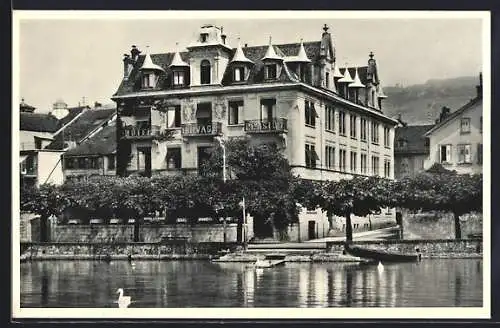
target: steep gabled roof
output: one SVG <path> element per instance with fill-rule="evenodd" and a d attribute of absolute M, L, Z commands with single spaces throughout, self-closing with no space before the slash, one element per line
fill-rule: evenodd
<path fill-rule="evenodd" d="M 55 117 L 49 114 L 42 113 L 38 113 L 20 112 L 20 130 L 23 131 L 46 132 L 53 133 L 59 129 L 60 125 L 60 121 Z"/>
<path fill-rule="evenodd" d="M 58 134 L 53 142 L 47 146 L 47 149 L 64 149 L 64 141 L 75 141 L 78 143 L 90 133 L 107 121 L 111 119 L 116 112 L 116 108 L 102 107 L 104 108 L 97 108 L 88 110 L 83 113 L 60 133 Z"/>
<path fill-rule="evenodd" d="M 64 156 L 96 156 L 107 155 L 115 153 L 116 149 L 116 124 L 111 124 L 104 127 L 98 132 L 90 138 L 86 140 L 76 147 L 67 151 Z"/>
<path fill-rule="evenodd" d="M 247 47 L 242 48 L 245 57 L 249 59 L 255 64 L 252 68 L 250 74 L 247 84 L 253 84 L 262 82 L 264 77 L 263 70 L 263 64 L 262 60 L 268 48 L 268 44 L 263 46 Z M 114 96 L 124 95 L 135 91 L 140 86 L 140 80 L 138 77 L 138 69 L 142 64 L 144 60 L 144 55 L 141 55 L 134 67 L 127 80 L 123 80 Z M 152 62 L 165 70 L 166 74 L 161 74 L 159 78 L 158 84 L 161 89 L 171 78 L 172 70 L 168 68 L 171 63 L 175 53 L 165 53 L 163 54 L 155 54 L 151 55 Z M 289 44 L 273 45 L 278 56 L 287 57 L 298 56 L 300 48 L 300 43 L 291 43 Z M 320 48 L 321 42 L 304 42 L 303 45 L 308 58 L 312 61 L 318 60 L 320 53 Z M 189 52 L 181 52 L 180 54 L 182 61 L 189 62 Z M 280 81 L 293 81 L 287 74 L 279 78 Z M 229 58 L 232 58 L 236 52 L 236 48 L 232 48 Z M 227 79 L 223 78 L 223 83 L 228 83 Z M 228 71 L 226 68 L 226 75 Z M 285 73 L 287 71 L 281 70 Z"/>
<path fill-rule="evenodd" d="M 394 151 L 396 154 L 413 153 L 428 153 L 428 147 L 426 147 L 426 140 L 425 133 L 431 129 L 435 125 L 414 125 L 412 126 L 397 127 L 395 130 L 394 147 Z M 405 146 L 402 147 L 398 144 L 400 140 L 405 140 Z"/>
<path fill-rule="evenodd" d="M 478 106 L 482 106 L 482 97 L 476 97 L 460 108 L 454 112 L 448 115 L 448 117 L 442 121 L 437 124 L 425 134 L 427 136 L 431 134 L 435 131 L 439 129 L 443 126 L 457 117 L 469 109 L 470 109 L 477 105 Z"/>

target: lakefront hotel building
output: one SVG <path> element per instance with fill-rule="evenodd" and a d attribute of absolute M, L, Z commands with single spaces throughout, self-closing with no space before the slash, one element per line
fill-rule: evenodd
<path fill-rule="evenodd" d="M 328 27 L 325 25 L 319 41 L 273 44 L 271 37 L 265 46 L 249 46 L 238 41 L 236 49 L 227 44 L 223 28 L 212 25 L 201 26 L 197 39 L 187 46 L 187 52 L 176 49 L 170 53 L 150 54 L 148 50 L 133 46 L 130 55 L 125 55 L 123 80 L 112 98 L 117 104 L 117 175 L 139 174 L 148 176 L 196 173 L 214 145 L 226 139 L 246 136 L 255 142 L 274 141 L 280 146 L 295 173 L 302 178 L 320 180 L 334 180 L 357 175 L 376 175 L 394 178 L 394 156 L 393 147 L 394 131 L 397 121 L 385 116 L 382 110 L 385 97 L 382 89 L 374 53 L 367 51 L 367 65 L 352 66 L 336 61 L 336 48 Z M 319 211 L 309 212 L 304 210 L 296 233 L 298 241 L 326 236 L 328 232 L 328 221 Z M 368 227 L 364 221 L 353 219 L 354 231 Z"/>

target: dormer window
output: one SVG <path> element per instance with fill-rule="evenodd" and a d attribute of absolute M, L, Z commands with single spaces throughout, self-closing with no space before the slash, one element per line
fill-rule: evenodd
<path fill-rule="evenodd" d="M 235 67 L 234 70 L 233 78 L 234 82 L 239 82 L 244 81 L 245 77 L 244 78 L 245 68 L 243 67 Z"/>
<path fill-rule="evenodd" d="M 145 88 L 155 88 L 156 86 L 156 77 L 154 73 L 143 73 L 142 78 L 142 87 Z"/>
<path fill-rule="evenodd" d="M 276 79 L 277 77 L 277 65 L 275 64 L 269 64 L 265 66 L 265 78 L 269 80 L 272 79 Z"/>
<path fill-rule="evenodd" d="M 184 86 L 184 80 L 185 82 L 184 76 L 184 72 L 182 71 L 173 71 L 173 83 L 174 87 L 177 86 Z"/>
<path fill-rule="evenodd" d="M 209 61 L 208 60 L 204 60 L 201 62 L 200 69 L 200 84 L 210 84 L 211 82 L 211 66 Z"/>
<path fill-rule="evenodd" d="M 207 42 L 208 37 L 208 33 L 201 33 L 201 42 L 203 43 Z"/>

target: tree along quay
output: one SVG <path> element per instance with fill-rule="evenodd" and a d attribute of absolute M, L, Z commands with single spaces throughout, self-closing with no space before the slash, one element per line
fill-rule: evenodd
<path fill-rule="evenodd" d="M 21 257 L 25 260 L 208 260 L 216 257 L 223 252 L 237 253 L 238 261 L 247 262 L 265 256 L 263 252 L 256 252 L 251 249 L 244 251 L 243 246 L 237 243 L 200 243 L 171 242 L 167 243 L 33 243 L 21 243 Z M 424 258 L 482 258 L 483 252 L 482 239 L 445 239 L 443 240 L 395 240 L 373 241 L 355 241 L 354 244 L 365 247 L 394 252 L 413 253 L 418 248 Z M 268 251 L 287 254 L 286 262 L 342 262 L 353 261 L 353 259 L 342 255 L 344 247 L 344 242 L 337 241 L 333 242 L 326 242 L 324 248 L 298 249 L 277 249 Z"/>
<path fill-rule="evenodd" d="M 342 218 L 346 241 L 353 240 L 353 216 L 363 217 L 380 212 L 385 208 L 396 208 L 419 212 L 435 211 L 452 214 L 455 228 L 455 239 L 462 240 L 461 218 L 472 212 L 482 212 L 482 175 L 469 175 L 424 173 L 397 181 L 374 176 L 356 176 L 351 179 L 320 181 L 304 180 L 294 174 L 277 144 L 252 145 L 247 139 L 224 141 L 224 146 L 216 147 L 200 168 L 200 175 L 144 177 L 101 177 L 78 182 L 68 181 L 61 186 L 43 185 L 38 188 L 22 187 L 21 192 L 21 210 L 39 216 L 38 240 L 42 242 L 57 241 L 51 238 L 49 218 L 55 216 L 63 224 L 66 218 L 81 215 L 83 225 L 90 225 L 92 220 L 98 219 L 104 224 L 118 221 L 124 224 L 131 221 L 135 224 L 132 233 L 129 227 L 123 228 L 119 237 L 123 241 L 154 241 L 162 235 L 158 229 L 142 235 L 144 219 L 154 213 L 163 213 L 167 224 L 177 224 L 179 219 L 188 224 L 197 224 L 200 218 L 211 218 L 216 222 L 222 218 L 234 218 L 236 226 L 236 241 L 243 242 L 243 228 L 247 223 L 247 215 L 253 218 L 252 232 L 256 238 L 274 238 L 277 231 L 280 239 L 287 240 L 291 234 L 301 236 L 300 224 L 310 217 L 300 219 L 301 212 L 305 209 L 315 212 L 320 209 L 322 215 L 312 220 L 326 224 L 329 232 L 335 232 L 334 218 Z M 101 241 L 114 235 L 106 232 L 115 228 L 88 228 L 88 233 L 82 235 L 86 241 Z M 79 240 L 60 230 L 54 237 L 68 236 L 59 241 Z M 230 241 L 226 238 L 194 239 L 198 241 Z M 312 230 L 306 239 L 317 239 L 317 232 Z M 299 231 L 293 228 L 298 223 Z M 299 241 L 307 240 L 300 236 Z"/>

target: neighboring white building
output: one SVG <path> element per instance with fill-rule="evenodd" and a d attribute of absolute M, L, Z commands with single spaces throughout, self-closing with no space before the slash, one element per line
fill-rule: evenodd
<path fill-rule="evenodd" d="M 483 124 L 482 119 L 483 115 L 482 80 L 480 75 L 480 83 L 477 87 L 478 93 L 476 97 L 462 107 L 444 117 L 432 128 L 425 135 L 429 140 L 430 151 L 428 159 L 425 161 L 424 168 L 429 169 L 433 164 L 438 163 L 448 170 L 454 170 L 461 174 L 470 173 L 482 173 L 483 151 Z"/>
<path fill-rule="evenodd" d="M 64 181 L 62 166 L 62 155 L 64 151 L 41 149 L 34 149 L 32 150 L 20 151 L 20 166 L 21 184 L 36 186 L 47 183 L 48 184 L 62 184 Z"/>

